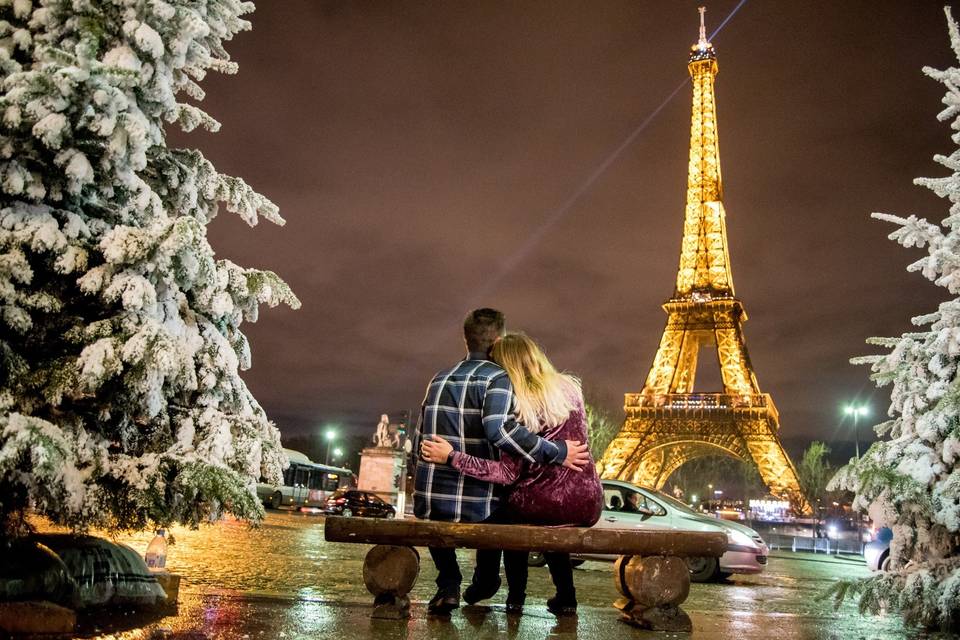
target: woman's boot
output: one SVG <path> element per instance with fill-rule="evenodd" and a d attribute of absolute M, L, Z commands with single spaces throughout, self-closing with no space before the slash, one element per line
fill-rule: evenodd
<path fill-rule="evenodd" d="M 573 579 L 573 572 L 568 553 L 546 553 L 545 555 L 552 579 L 557 590 L 557 594 L 546 602 L 548 610 L 558 616 L 576 614 L 577 608 L 576 594 Z"/>

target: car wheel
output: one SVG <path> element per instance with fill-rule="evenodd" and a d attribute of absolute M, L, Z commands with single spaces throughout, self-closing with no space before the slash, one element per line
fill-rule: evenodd
<path fill-rule="evenodd" d="M 387 519 L 393 519 L 395 516 L 395 512 L 391 511 L 386 511 L 384 517 Z"/>
<path fill-rule="evenodd" d="M 711 557 L 692 557 L 687 559 L 688 566 L 690 570 L 690 581 L 699 583 L 706 582 L 714 579 L 719 572 L 719 563 L 717 558 Z"/>
<path fill-rule="evenodd" d="M 282 504 L 282 496 L 281 492 L 277 491 L 271 496 L 270 503 L 270 507 L 273 509 L 279 509 Z"/>
<path fill-rule="evenodd" d="M 344 517 L 351 517 L 353 514 L 352 510 L 349 508 L 344 508 L 340 514 Z"/>
<path fill-rule="evenodd" d="M 879 564 L 879 570 L 885 572 L 890 571 L 891 565 L 891 559 L 889 553 L 885 554 Z"/>
<path fill-rule="evenodd" d="M 546 559 L 543 553 L 539 552 L 530 552 L 528 556 L 528 560 L 527 565 L 533 567 L 542 567 L 546 565 Z"/>

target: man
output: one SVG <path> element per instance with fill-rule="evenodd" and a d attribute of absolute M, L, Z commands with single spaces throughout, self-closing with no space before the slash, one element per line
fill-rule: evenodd
<path fill-rule="evenodd" d="M 504 333 L 505 325 L 503 313 L 483 307 L 470 312 L 464 322 L 464 337 L 468 353 L 466 358 L 452 367 L 437 373 L 429 384 L 421 410 L 417 433 L 418 445 L 423 439 L 438 435 L 448 440 L 456 450 L 487 459 L 499 459 L 499 449 L 507 450 L 532 462 L 544 464 L 560 464 L 578 470 L 587 464 L 589 457 L 586 444 L 573 441 L 554 443 L 534 435 L 515 420 L 512 386 L 506 372 L 489 358 L 490 348 Z M 496 522 L 500 490 L 496 485 L 465 476 L 450 466 L 433 464 L 420 459 L 417 464 L 414 498 L 414 512 L 417 518 L 458 522 Z M 428 605 L 428 613 L 446 615 L 459 606 L 461 575 L 454 548 L 431 547 L 429 550 L 438 570 L 437 593 Z M 491 597 L 499 588 L 500 551 L 482 550 L 478 552 L 472 583 L 463 594 L 469 604 Z"/>
<path fill-rule="evenodd" d="M 639 493 L 629 493 L 625 502 L 623 505 L 622 512 L 639 513 Z"/>

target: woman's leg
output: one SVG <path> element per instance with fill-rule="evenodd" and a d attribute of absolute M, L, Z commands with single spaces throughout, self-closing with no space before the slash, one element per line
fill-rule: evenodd
<path fill-rule="evenodd" d="M 552 579 L 557 590 L 557 594 L 555 600 L 560 606 L 567 607 L 576 607 L 576 596 L 573 578 L 573 571 L 569 553 L 549 552 L 544 554 L 549 568 Z"/>
<path fill-rule="evenodd" d="M 508 589 L 507 604 L 518 605 L 522 606 L 525 601 L 525 594 L 528 576 L 528 552 L 522 551 L 504 551 L 503 555 L 504 567 L 508 585 Z"/>

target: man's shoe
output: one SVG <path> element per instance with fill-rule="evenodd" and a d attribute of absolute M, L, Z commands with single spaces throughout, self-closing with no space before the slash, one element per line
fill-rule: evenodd
<path fill-rule="evenodd" d="M 434 597 L 428 602 L 427 609 L 428 613 L 434 615 L 448 616 L 453 610 L 459 607 L 460 603 L 458 593 L 450 593 L 438 591 Z"/>
<path fill-rule="evenodd" d="M 521 615 L 522 613 L 525 600 L 525 594 L 518 595 L 514 593 L 508 593 L 506 600 L 506 613 L 509 615 Z"/>
<path fill-rule="evenodd" d="M 498 577 L 496 582 L 486 587 L 479 586 L 475 583 L 470 584 L 463 593 L 464 599 L 468 605 L 472 605 L 482 600 L 488 599 L 494 596 L 498 591 L 501 585 L 501 581 Z"/>
<path fill-rule="evenodd" d="M 576 615 L 577 609 L 577 604 L 575 600 L 569 601 L 561 600 L 556 596 L 547 600 L 547 609 L 556 616 L 563 616 Z"/>

